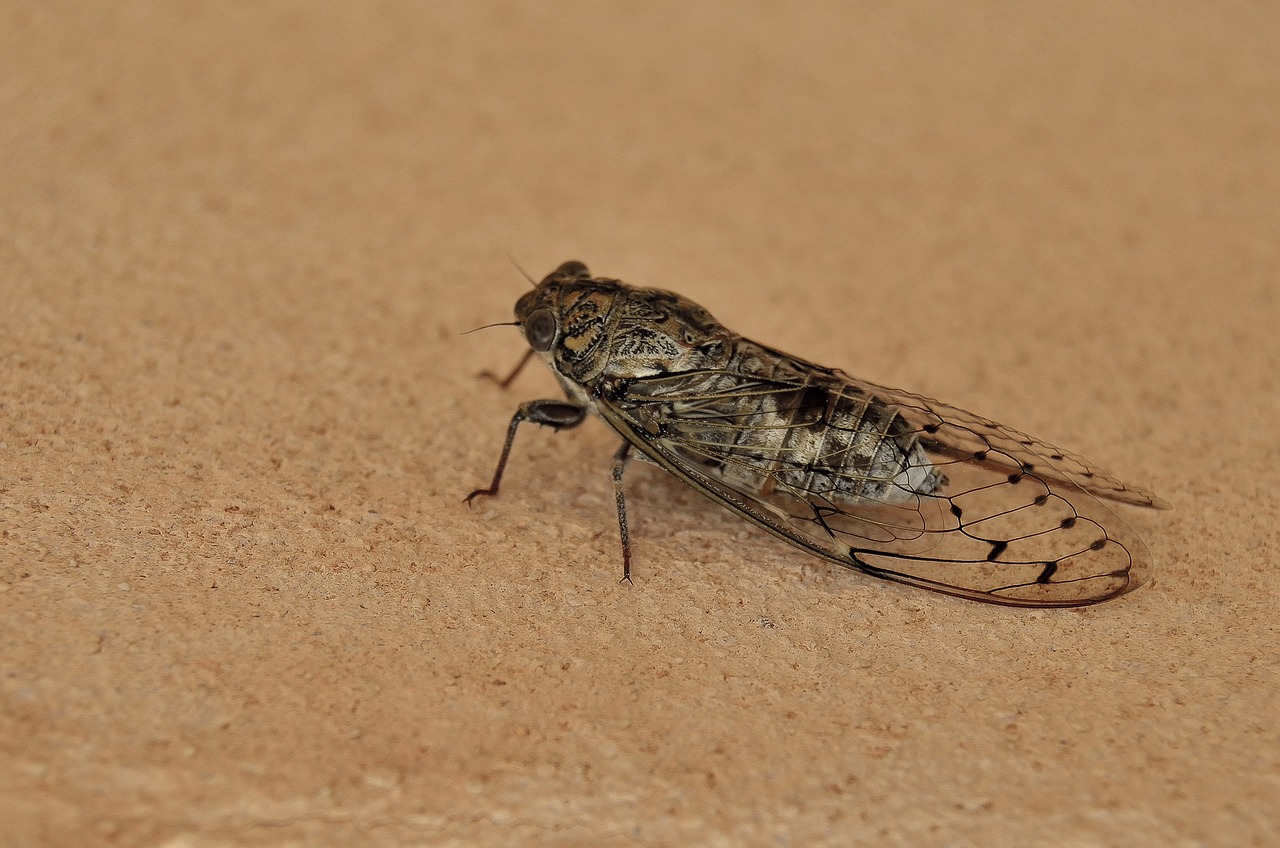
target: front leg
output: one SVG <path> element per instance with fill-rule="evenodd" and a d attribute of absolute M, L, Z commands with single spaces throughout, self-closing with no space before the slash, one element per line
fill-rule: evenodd
<path fill-rule="evenodd" d="M 477 489 L 469 494 L 463 501 L 469 504 L 476 497 L 482 495 L 489 496 L 498 494 L 500 483 L 518 427 L 522 422 L 527 421 L 550 427 L 558 431 L 575 427 L 583 421 L 587 413 L 587 408 L 562 400 L 549 399 L 530 401 L 522 404 L 512 418 L 498 464 L 489 487 Z"/>

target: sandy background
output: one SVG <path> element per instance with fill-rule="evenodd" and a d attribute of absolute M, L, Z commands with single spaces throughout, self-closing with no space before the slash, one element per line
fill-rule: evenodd
<path fill-rule="evenodd" d="M 1280 236 L 1280 10 L 1248 3 L 934 5 L 677 3 L 610 10 L 597 4 L 230 3 L 3 3 L 0 19 L 0 813 L 5 845 L 653 845 L 1273 845 L 1280 841 L 1280 577 Z M 502 496 L 467 509 L 460 499 L 489 478 L 514 405 L 556 391 L 549 375 L 533 368 L 505 393 L 475 374 L 514 365 L 524 344 L 511 328 L 461 333 L 508 316 L 525 284 L 509 256 L 539 276 L 572 257 L 609 276 L 682 290 L 741 332 L 858 375 L 942 397 L 1070 447 L 1172 501 L 1172 513 L 1125 511 L 1158 559 L 1154 584 L 1107 606 L 1056 613 L 992 608 L 878 583 L 829 567 L 755 531 L 651 468 L 630 474 L 637 583 L 622 587 L 608 461 L 617 440 L 597 421 L 571 433 L 521 432 Z"/>

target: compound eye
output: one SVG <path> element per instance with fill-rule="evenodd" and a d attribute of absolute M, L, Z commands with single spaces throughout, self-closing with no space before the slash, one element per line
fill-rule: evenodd
<path fill-rule="evenodd" d="M 534 312 L 525 323 L 525 335 L 530 346 L 536 351 L 544 352 L 550 349 L 555 339 L 556 333 L 556 322 L 552 313 L 545 309 Z"/>
<path fill-rule="evenodd" d="M 587 266 L 582 262 L 575 260 L 571 260 L 561 264 L 553 274 L 563 276 L 579 277 L 590 276 L 589 271 Z"/>

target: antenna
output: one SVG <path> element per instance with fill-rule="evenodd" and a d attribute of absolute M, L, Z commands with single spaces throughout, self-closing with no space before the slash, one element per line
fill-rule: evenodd
<path fill-rule="evenodd" d="M 532 286 L 537 287 L 537 282 L 533 279 L 510 253 L 507 253 L 507 257 L 515 267 L 521 274 Z"/>
<path fill-rule="evenodd" d="M 484 325 L 462 333 L 462 335 L 467 335 L 485 329 L 503 326 L 519 326 L 519 322 L 512 321 L 514 322 L 498 322 Z"/>

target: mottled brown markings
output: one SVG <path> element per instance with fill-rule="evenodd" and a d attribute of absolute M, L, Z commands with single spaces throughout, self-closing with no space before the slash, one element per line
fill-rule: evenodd
<path fill-rule="evenodd" d="M 810 385 L 800 391 L 793 412 L 792 425 L 817 429 L 828 423 L 829 413 L 838 400 L 838 396 L 833 395 L 824 388 Z"/>
<path fill-rule="evenodd" d="M 875 576 L 968 598 L 1011 605 L 1076 606 L 1115 597 L 1140 584 L 1150 563 L 1146 549 L 1096 498 L 1155 506 L 1159 500 L 1095 470 L 1080 458 L 985 418 L 912 393 L 867 383 L 745 339 L 721 326 L 705 309 L 670 291 L 634 288 L 614 280 L 591 277 L 584 264 L 569 261 L 518 300 L 515 317 L 528 337 L 531 315 L 543 308 L 558 316 L 559 336 L 543 358 L 559 375 L 574 408 L 596 412 L 646 458 L 753 523 L 810 552 Z M 546 402 L 534 402 L 525 418 L 512 418 L 507 447 L 520 420 L 568 421 Z M 626 449 L 614 461 L 620 528 L 624 519 L 621 478 Z M 1078 537 L 1083 521 L 1101 530 L 1104 537 L 1090 544 Z M 505 450 L 492 489 L 495 493 L 506 456 Z M 630 561 L 624 528 L 624 560 Z"/>

